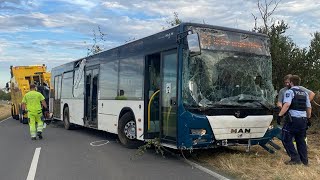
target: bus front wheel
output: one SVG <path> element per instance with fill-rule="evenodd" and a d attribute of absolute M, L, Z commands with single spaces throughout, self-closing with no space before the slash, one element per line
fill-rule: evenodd
<path fill-rule="evenodd" d="M 137 140 L 136 124 L 136 123 L 132 114 L 128 112 L 121 117 L 118 126 L 118 136 L 121 143 L 126 147 L 131 149 L 139 147 L 139 145 L 142 145 L 142 143 Z"/>

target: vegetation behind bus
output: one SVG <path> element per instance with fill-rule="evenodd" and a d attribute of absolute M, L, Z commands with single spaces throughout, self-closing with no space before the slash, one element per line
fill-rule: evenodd
<path fill-rule="evenodd" d="M 0 90 L 0 100 L 9 100 L 7 101 L 11 100 L 11 96 L 10 93 L 8 93 L 2 90 Z"/>
<path fill-rule="evenodd" d="M 273 84 L 276 90 L 280 90 L 283 86 L 283 77 L 288 74 L 295 74 L 300 76 L 302 80 L 302 85 L 314 91 L 319 91 L 320 89 L 320 43 L 320 32 L 318 31 L 311 34 L 312 38 L 309 47 L 304 47 L 302 48 L 297 45 L 288 34 L 286 34 L 289 29 L 289 24 L 282 20 L 276 20 L 276 18 L 273 18 L 273 14 L 276 10 L 278 6 L 281 6 L 281 0 L 270 0 L 264 1 L 258 0 L 257 7 L 260 13 L 260 18 L 263 22 L 262 25 L 257 24 L 258 17 L 254 15 L 255 22 L 255 26 L 252 31 L 263 33 L 269 36 L 271 45 L 270 50 L 271 51 L 273 75 Z"/>

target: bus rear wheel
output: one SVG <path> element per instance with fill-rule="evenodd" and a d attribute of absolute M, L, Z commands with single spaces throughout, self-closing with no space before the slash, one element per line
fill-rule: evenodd
<path fill-rule="evenodd" d="M 126 147 L 131 149 L 138 148 L 143 143 L 137 140 L 136 123 L 132 114 L 133 113 L 128 112 L 121 117 L 118 126 L 118 136 L 121 143 Z"/>
<path fill-rule="evenodd" d="M 73 129 L 73 125 L 70 123 L 69 108 L 67 107 L 65 107 L 63 111 L 63 116 L 64 128 L 68 130 L 69 130 Z"/>

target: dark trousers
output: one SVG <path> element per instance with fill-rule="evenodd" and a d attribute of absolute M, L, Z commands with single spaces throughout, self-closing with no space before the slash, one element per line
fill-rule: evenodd
<path fill-rule="evenodd" d="M 300 162 L 300 161 L 304 164 L 308 164 L 307 146 L 305 141 L 307 124 L 307 119 L 305 118 L 298 118 L 292 117 L 292 122 L 288 122 L 284 124 L 282 131 L 282 142 L 288 154 L 291 158 L 292 161 Z M 295 139 L 297 147 L 297 151 L 293 143 L 293 138 Z"/>

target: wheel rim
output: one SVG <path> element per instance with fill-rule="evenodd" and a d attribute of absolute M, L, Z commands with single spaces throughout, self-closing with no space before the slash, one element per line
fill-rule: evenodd
<path fill-rule="evenodd" d="M 124 132 L 125 136 L 129 139 L 136 139 L 136 128 L 135 121 L 131 120 L 132 121 L 127 122 L 124 128 Z"/>

